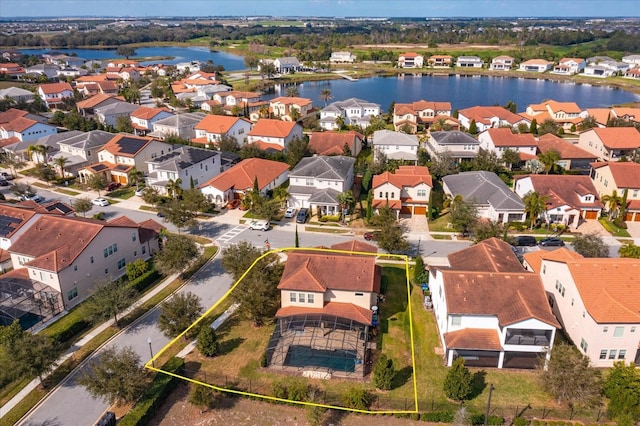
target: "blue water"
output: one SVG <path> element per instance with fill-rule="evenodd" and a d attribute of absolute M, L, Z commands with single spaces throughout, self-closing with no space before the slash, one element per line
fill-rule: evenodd
<path fill-rule="evenodd" d="M 399 103 L 408 103 L 422 99 L 430 101 L 450 101 L 453 109 L 461 109 L 479 105 L 504 105 L 511 100 L 516 103 L 518 112 L 524 111 L 527 105 L 550 99 L 576 102 L 582 109 L 608 106 L 630 102 L 640 101 L 640 96 L 615 88 L 585 84 L 565 83 L 517 78 L 478 76 L 471 77 L 455 76 L 405 76 L 403 77 L 377 77 L 362 79 L 352 82 L 344 79 L 338 80 L 306 82 L 297 85 L 301 97 L 312 99 L 315 105 L 322 107 L 323 103 L 320 99 L 320 94 L 323 89 L 330 89 L 334 100 L 342 100 L 353 97 L 379 103 L 386 112 L 393 100 Z M 264 96 L 265 99 L 286 95 L 287 86 L 276 86 L 275 91 Z"/>
<path fill-rule="evenodd" d="M 235 71 L 245 69 L 244 61 L 243 57 L 222 52 L 213 52 L 205 47 L 188 47 L 166 46 L 161 46 L 157 47 L 143 47 L 135 49 L 136 57 L 129 58 L 134 60 L 138 57 L 156 57 L 160 56 L 165 57 L 170 56 L 175 58 L 171 60 L 165 60 L 146 62 L 142 62 L 143 65 L 154 63 L 161 63 L 170 65 L 195 60 L 206 62 L 211 59 L 215 65 L 222 65 L 228 71 Z M 89 60 L 101 60 L 108 59 L 123 58 L 123 56 L 117 55 L 115 49 L 55 49 L 55 51 L 68 55 L 74 53 L 79 57 Z M 24 54 L 38 55 L 51 52 L 51 49 L 23 49 L 19 51 Z"/>

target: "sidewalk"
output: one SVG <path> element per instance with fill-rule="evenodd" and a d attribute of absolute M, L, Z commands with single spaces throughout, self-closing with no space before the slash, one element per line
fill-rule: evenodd
<path fill-rule="evenodd" d="M 60 365 L 73 355 L 79 349 L 85 345 L 104 330 L 113 325 L 113 320 L 109 320 L 93 329 L 82 338 L 71 346 L 66 353 L 59 357 L 56 361 L 56 365 Z M 179 277 L 177 273 L 167 277 L 160 283 L 150 291 L 138 300 L 127 309 L 121 313 L 121 317 L 126 316 L 139 306 L 154 296 L 165 288 L 169 284 Z M 0 417 L 2 417 L 12 409 L 33 390 L 41 383 L 37 378 L 28 383 L 23 389 L 4 405 L 0 409 Z M 54 391 L 51 388 L 49 392 Z"/>

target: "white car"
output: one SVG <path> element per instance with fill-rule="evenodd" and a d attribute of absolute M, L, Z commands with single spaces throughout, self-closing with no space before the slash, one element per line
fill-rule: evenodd
<path fill-rule="evenodd" d="M 264 220 L 252 220 L 249 224 L 249 229 L 254 230 L 259 230 L 266 231 L 269 229 L 270 225 L 268 221 Z"/>
<path fill-rule="evenodd" d="M 39 203 L 43 201 L 44 199 L 38 195 L 36 194 L 27 194 L 19 196 L 19 200 L 22 201 L 31 200 L 37 203 Z"/>
<path fill-rule="evenodd" d="M 291 218 L 295 217 L 296 212 L 296 208 L 292 207 L 288 207 L 284 215 L 285 218 Z"/>
<path fill-rule="evenodd" d="M 139 196 L 141 197 L 144 193 L 146 189 L 146 187 L 142 187 L 135 191 L 135 196 Z"/>
<path fill-rule="evenodd" d="M 92 204 L 96 206 L 100 206 L 104 207 L 105 206 L 109 206 L 109 201 L 103 198 L 99 198 L 92 200 Z"/>

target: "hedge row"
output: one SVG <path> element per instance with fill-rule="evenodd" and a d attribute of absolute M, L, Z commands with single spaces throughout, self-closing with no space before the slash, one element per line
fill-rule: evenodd
<path fill-rule="evenodd" d="M 159 278 L 159 272 L 151 265 L 152 269 L 149 270 L 138 277 L 131 281 L 130 280 L 129 286 L 137 292 L 141 293 L 145 290 Z"/>
<path fill-rule="evenodd" d="M 119 426 L 139 426 L 146 425 L 153 417 L 159 407 L 170 393 L 176 386 L 179 379 L 163 373 L 158 373 L 155 377 L 150 387 L 145 392 L 135 405 L 119 422 Z M 162 370 L 173 373 L 177 373 L 181 371 L 184 366 L 184 359 L 173 357 L 162 366 Z"/>

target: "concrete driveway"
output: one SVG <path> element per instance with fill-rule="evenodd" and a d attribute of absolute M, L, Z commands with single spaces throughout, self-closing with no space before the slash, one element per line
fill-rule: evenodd
<path fill-rule="evenodd" d="M 640 222 L 626 222 L 627 226 L 627 230 L 632 237 L 633 237 L 636 242 L 640 239 Z"/>

